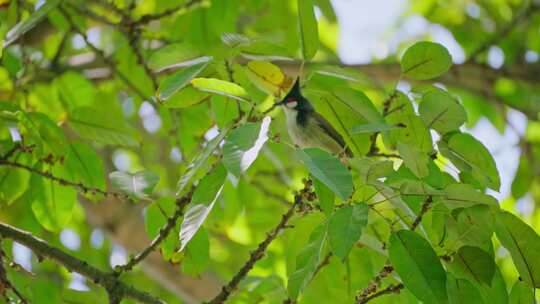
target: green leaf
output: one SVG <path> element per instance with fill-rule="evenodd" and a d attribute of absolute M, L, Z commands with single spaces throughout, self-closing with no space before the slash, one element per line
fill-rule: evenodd
<path fill-rule="evenodd" d="M 73 110 L 68 119 L 69 126 L 81 137 L 85 139 L 112 145 L 119 145 L 134 146 L 138 145 L 138 137 L 127 124 L 121 114 L 103 107 L 80 107 Z"/>
<path fill-rule="evenodd" d="M 462 171 L 469 172 L 471 173 L 473 178 L 478 181 L 481 185 L 497 190 L 500 188 L 500 177 L 494 160 L 489 151 L 479 141 L 469 134 L 463 133 L 456 133 L 450 137 L 447 141 L 440 141 L 438 145 L 441 153 L 452 161 L 452 163 Z"/>
<path fill-rule="evenodd" d="M 171 197 L 162 197 L 151 204 L 147 207 L 144 218 L 146 231 L 149 237 L 153 239 L 159 234 L 161 228 L 167 224 L 167 218 L 174 214 L 176 207 L 175 199 Z M 179 241 L 176 233 L 170 233 L 165 240 L 164 239 L 160 245 L 161 253 L 165 260 L 170 260 L 175 252 L 179 245 Z M 174 231 L 178 232 L 178 224 Z"/>
<path fill-rule="evenodd" d="M 182 271 L 189 275 L 197 275 L 203 272 L 206 268 L 210 260 L 209 252 L 210 248 L 209 237 L 207 231 L 202 226 L 199 229 L 190 241 L 186 247 L 184 260 L 183 258 L 182 263 Z"/>
<path fill-rule="evenodd" d="M 457 226 L 461 241 L 466 244 L 473 245 L 481 245 L 490 241 L 494 231 L 493 222 L 495 221 L 490 207 L 486 205 L 476 205 L 460 211 L 457 217 Z"/>
<path fill-rule="evenodd" d="M 527 154 L 522 154 L 519 161 L 519 165 L 515 176 L 512 182 L 511 189 L 512 195 L 516 200 L 524 196 L 529 190 L 535 178 L 535 174 L 533 168 L 535 167 L 531 163 Z"/>
<path fill-rule="evenodd" d="M 0 205 L 8 205 L 14 202 L 26 192 L 29 187 L 29 183 L 31 176 L 30 172 L 22 169 L 1 166 L 0 169 Z M 21 155 L 14 160 L 19 163 L 27 163 L 22 159 L 26 160 L 27 157 Z"/>
<path fill-rule="evenodd" d="M 509 300 L 509 304 L 526 304 L 535 303 L 534 292 L 532 288 L 528 286 L 523 282 L 518 280 L 513 286 L 510 293 Z"/>
<path fill-rule="evenodd" d="M 415 44 L 407 49 L 401 60 L 401 66 L 402 74 L 410 78 L 417 80 L 425 80 L 437 77 L 446 72 L 452 66 L 452 59 L 447 49 L 443 46 L 437 43 L 423 41 Z"/>
<path fill-rule="evenodd" d="M 382 122 L 375 122 L 373 123 L 365 124 L 352 127 L 351 134 L 355 134 L 370 133 L 387 131 L 394 130 L 400 128 L 397 126 L 392 126 Z"/>
<path fill-rule="evenodd" d="M 109 177 L 113 186 L 125 192 L 138 198 L 144 198 L 151 194 L 154 188 L 157 184 L 159 180 L 159 176 L 149 171 L 140 171 L 134 174 L 118 171 L 114 171 L 109 174 Z"/>
<path fill-rule="evenodd" d="M 429 162 L 430 160 L 427 154 L 418 148 L 414 146 L 398 142 L 397 144 L 397 148 L 401 157 L 402 157 L 404 164 L 419 178 L 423 178 L 429 176 Z"/>
<path fill-rule="evenodd" d="M 232 131 L 227 138 L 223 147 L 223 162 L 228 171 L 237 177 L 247 170 L 251 164 L 255 161 L 260 151 L 265 143 L 268 139 L 268 133 L 271 120 L 270 116 L 266 116 L 261 123 L 247 123 Z"/>
<path fill-rule="evenodd" d="M 305 60 L 309 60 L 313 58 L 317 52 L 319 46 L 319 42 L 317 21 L 315 17 L 313 1 L 311 0 L 297 0 L 298 12 L 298 16 L 300 32 L 301 44 L 303 57 Z"/>
<path fill-rule="evenodd" d="M 225 167 L 221 164 L 220 164 L 203 178 L 197 186 L 192 198 L 191 203 L 188 209 L 185 213 L 184 219 L 181 225 L 181 228 L 179 236 L 180 240 L 180 247 L 179 251 L 182 251 L 200 228 L 206 219 L 212 209 L 222 190 L 227 174 Z"/>
<path fill-rule="evenodd" d="M 484 303 L 481 295 L 479 291 L 472 283 L 467 280 L 455 278 L 452 274 L 448 273 L 447 278 L 446 286 L 448 293 L 448 299 L 450 304 L 480 304 Z"/>
<path fill-rule="evenodd" d="M 207 143 L 204 148 L 192 161 L 188 167 L 186 173 L 179 179 L 178 186 L 177 195 L 181 194 L 185 187 L 191 180 L 214 151 L 229 132 L 230 128 L 225 128 L 214 138 Z"/>
<path fill-rule="evenodd" d="M 496 264 L 492 256 L 480 248 L 471 246 L 462 246 L 453 257 L 453 259 L 449 266 L 449 270 L 458 278 L 466 279 L 472 282 L 477 282 L 480 284 L 484 283 L 491 286 L 491 282 L 495 273 Z"/>
<path fill-rule="evenodd" d="M 54 82 L 59 92 L 61 100 L 67 104 L 69 109 L 73 109 L 82 106 L 90 106 L 93 104 L 96 94 L 96 89 L 90 81 L 81 74 L 69 71 L 56 78 Z"/>
<path fill-rule="evenodd" d="M 420 300 L 427 303 L 447 303 L 446 286 L 446 274 L 442 266 L 436 253 L 426 240 L 414 232 L 407 230 L 401 230 L 392 234 L 390 238 L 389 256 L 392 264 L 404 283 L 405 287 Z"/>
<path fill-rule="evenodd" d="M 469 207 L 480 204 L 497 207 L 498 203 L 496 199 L 491 196 L 485 194 L 478 191 L 468 184 L 451 184 L 444 188 L 445 195 L 440 199 L 451 209 L 463 207 Z"/>
<path fill-rule="evenodd" d="M 368 221 L 368 206 L 364 203 L 358 203 L 339 208 L 329 219 L 328 226 L 328 232 L 329 242 L 332 249 L 332 252 L 343 260 L 345 260 L 353 246 L 360 239 L 362 232 Z"/>
<path fill-rule="evenodd" d="M 203 91 L 225 96 L 239 100 L 245 100 L 243 97 L 247 96 L 247 93 L 244 88 L 234 83 L 214 78 L 196 78 L 191 81 L 192 85 L 196 88 Z"/>
<path fill-rule="evenodd" d="M 495 227 L 495 231 L 498 238 L 503 246 L 510 251 L 514 263 L 523 281 L 529 286 L 535 288 L 540 288 L 540 261 L 539 257 L 540 249 L 540 236 L 529 226 L 516 216 L 506 211 L 499 211 L 496 216 Z"/>
<path fill-rule="evenodd" d="M 317 266 L 320 264 L 323 258 L 323 252 L 327 236 L 327 229 L 326 225 L 320 225 L 312 232 L 308 243 L 300 252 L 296 258 L 296 264 L 295 271 L 289 275 L 287 287 L 288 293 L 292 299 L 296 299 L 298 296 L 309 283 L 312 279 L 316 271 Z"/>
<path fill-rule="evenodd" d="M 62 186 L 58 183 L 35 174 L 31 176 L 30 185 L 30 189 L 29 193 L 32 200 L 31 208 L 38 222 L 46 229 L 55 232 L 59 232 L 70 221 L 75 203 L 77 198 L 77 194 L 74 188 L 66 186 Z M 53 170 L 53 174 L 58 175 L 57 170 Z"/>
<path fill-rule="evenodd" d="M 64 162 L 65 168 L 69 175 L 71 181 L 81 183 L 87 187 L 100 189 L 104 191 L 106 189 L 105 180 L 105 175 L 102 161 L 98 154 L 88 145 L 80 143 L 75 143 L 70 145 L 69 152 Z"/>
<path fill-rule="evenodd" d="M 208 62 L 203 62 L 198 64 L 197 64 L 178 71 L 164 79 L 161 83 L 157 91 L 157 97 L 160 102 L 166 101 L 177 92 L 183 88 L 207 66 Z"/>
<path fill-rule="evenodd" d="M 349 159 L 349 165 L 359 173 L 360 179 L 362 183 L 367 184 L 371 181 L 379 178 L 388 176 L 394 172 L 393 167 L 393 161 L 383 161 L 375 160 L 366 156 L 365 158 L 355 158 Z"/>
<path fill-rule="evenodd" d="M 65 155 L 68 151 L 68 141 L 62 129 L 59 128 L 57 124 L 42 113 L 28 113 L 18 112 L 17 116 L 20 122 L 21 133 L 25 138 L 25 145 L 36 145 L 36 152 L 43 157 L 46 157 L 50 154 L 57 156 Z"/>
<path fill-rule="evenodd" d="M 186 108 L 200 103 L 207 99 L 211 96 L 209 93 L 203 92 L 196 89 L 190 84 L 171 96 L 163 105 L 167 108 Z"/>
<path fill-rule="evenodd" d="M 148 60 L 148 66 L 157 72 L 167 69 L 177 67 L 185 67 L 211 61 L 213 57 L 205 56 L 201 56 L 200 50 L 196 47 L 187 43 L 175 43 L 164 46 L 151 54 Z"/>
<path fill-rule="evenodd" d="M 283 86 L 286 79 L 287 79 L 281 70 L 278 66 L 266 61 L 250 61 L 246 66 L 246 74 L 249 79 L 254 85 L 265 93 L 277 96 L 283 91 Z"/>
<path fill-rule="evenodd" d="M 334 205 L 335 198 L 335 194 L 324 184 L 317 178 L 313 178 L 313 185 L 318 198 L 319 204 L 326 216 L 330 216 L 332 214 Z"/>
<path fill-rule="evenodd" d="M 308 148 L 304 149 L 296 149 L 296 155 L 308 169 L 310 173 L 328 187 L 341 199 L 346 200 L 351 194 L 353 189 L 352 176 L 345 166 L 334 156 L 318 148 Z"/>
<path fill-rule="evenodd" d="M 7 33 L 3 43 L 3 47 L 5 48 L 15 41 L 20 37 L 33 28 L 46 17 L 49 12 L 57 6 L 61 2 L 58 0 L 51 0 L 46 2 L 28 18 L 26 20 L 22 21 L 17 24 L 12 28 Z"/>
<path fill-rule="evenodd" d="M 461 104 L 448 93 L 440 89 L 436 89 L 428 92 L 424 95 L 422 101 L 419 105 L 419 113 L 426 126 L 436 130 L 442 135 L 451 131 L 458 130 L 460 126 L 466 122 L 467 118 L 465 110 Z"/>

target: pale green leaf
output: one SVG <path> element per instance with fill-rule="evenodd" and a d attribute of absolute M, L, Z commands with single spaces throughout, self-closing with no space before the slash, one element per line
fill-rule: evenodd
<path fill-rule="evenodd" d="M 440 89 L 436 89 L 428 92 L 423 96 L 422 101 L 419 105 L 419 113 L 425 124 L 429 128 L 431 128 L 437 131 L 442 135 L 451 131 L 458 130 L 460 126 L 466 122 L 467 118 L 465 110 L 462 105 L 459 104 L 458 101 L 445 91 Z"/>
<path fill-rule="evenodd" d="M 404 164 L 419 178 L 423 178 L 429 176 L 429 168 L 428 166 L 430 161 L 429 156 L 418 148 L 414 146 L 400 142 L 397 143 L 397 148 L 401 157 L 402 157 Z"/>
<path fill-rule="evenodd" d="M 191 203 L 186 212 L 182 223 L 179 236 L 180 240 L 180 247 L 179 251 L 182 251 L 193 237 L 202 225 L 211 211 L 223 188 L 227 172 L 225 168 L 221 163 L 203 178 L 197 186 L 192 198 Z"/>
<path fill-rule="evenodd" d="M 251 164 L 255 161 L 260 151 L 265 143 L 268 139 L 268 133 L 271 120 L 270 116 L 266 116 L 261 123 L 247 123 L 232 131 L 227 138 L 223 147 L 223 162 L 228 171 L 237 177 L 247 170 Z"/>
<path fill-rule="evenodd" d="M 221 95 L 240 100 L 245 100 L 244 97 L 246 97 L 247 93 L 244 88 L 234 83 L 227 81 L 219 79 L 213 78 L 196 78 L 191 81 L 192 85 L 199 90 L 216 94 Z"/>
<path fill-rule="evenodd" d="M 440 44 L 431 42 L 422 41 L 415 44 L 407 49 L 401 60 L 401 69 L 403 74 L 408 77 L 417 80 L 425 80 L 437 77 L 446 72 L 452 66 L 452 59 L 447 49 Z"/>
<path fill-rule="evenodd" d="M 113 186 L 125 192 L 138 198 L 144 198 L 151 194 L 154 188 L 157 184 L 159 180 L 159 176 L 149 171 L 140 171 L 134 174 L 118 171 L 114 171 L 109 174 L 109 177 Z"/>

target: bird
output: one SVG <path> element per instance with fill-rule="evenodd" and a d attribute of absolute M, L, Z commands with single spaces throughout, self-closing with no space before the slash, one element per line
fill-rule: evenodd
<path fill-rule="evenodd" d="M 299 78 L 297 78 L 291 89 L 281 101 L 275 104 L 275 106 L 282 106 L 284 110 L 286 118 L 288 132 L 291 139 L 295 145 L 301 148 L 319 148 L 334 155 L 345 155 L 351 157 L 352 155 L 343 138 L 322 115 L 317 112 L 309 100 L 302 95 L 301 91 Z"/>

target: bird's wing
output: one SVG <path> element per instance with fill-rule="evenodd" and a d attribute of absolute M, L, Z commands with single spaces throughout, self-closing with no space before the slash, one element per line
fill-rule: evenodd
<path fill-rule="evenodd" d="M 332 126 L 323 116 L 316 112 L 315 113 L 314 111 L 313 116 L 317 124 L 326 131 L 328 135 L 340 145 L 345 151 L 348 155 L 352 155 L 352 154 L 346 145 L 346 144 L 343 138 Z"/>

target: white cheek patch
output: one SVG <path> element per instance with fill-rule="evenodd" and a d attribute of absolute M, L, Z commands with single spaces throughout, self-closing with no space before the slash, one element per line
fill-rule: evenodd
<path fill-rule="evenodd" d="M 286 105 L 288 108 L 295 108 L 297 106 L 297 102 L 295 101 L 290 101 L 292 102 L 287 102 Z"/>

